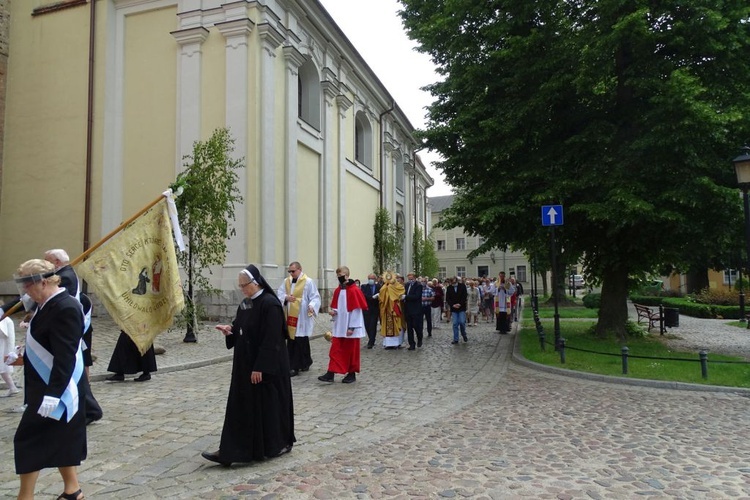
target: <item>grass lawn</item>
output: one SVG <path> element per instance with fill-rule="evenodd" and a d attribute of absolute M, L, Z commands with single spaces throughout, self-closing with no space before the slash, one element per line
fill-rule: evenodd
<path fill-rule="evenodd" d="M 629 349 L 628 374 L 623 376 L 622 367 L 621 346 L 616 339 L 600 340 L 587 332 L 596 321 L 560 321 L 560 334 L 566 341 L 566 363 L 561 365 L 559 353 L 554 350 L 554 327 L 553 320 L 542 320 L 547 343 L 545 352 L 541 351 L 539 340 L 530 311 L 524 313 L 524 326 L 520 329 L 521 351 L 526 359 L 543 364 L 571 370 L 623 377 L 683 382 L 738 387 L 750 387 L 750 364 L 720 363 L 716 361 L 742 361 L 741 358 L 708 353 L 708 380 L 702 378 L 698 352 L 682 352 L 673 350 L 663 343 L 658 335 L 648 335 L 643 338 L 630 339 L 626 344 Z M 567 308 L 566 316 L 560 311 L 560 318 L 586 318 L 590 309 L 580 308 L 580 316 L 575 316 L 577 308 Z M 659 359 L 640 359 L 636 356 L 660 358 L 678 358 L 690 361 L 678 361 Z M 540 307 L 540 318 L 545 318 L 547 313 Z M 575 349 L 597 352 L 583 352 Z"/>

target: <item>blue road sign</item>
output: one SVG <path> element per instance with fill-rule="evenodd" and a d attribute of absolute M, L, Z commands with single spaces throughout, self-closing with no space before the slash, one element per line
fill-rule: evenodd
<path fill-rule="evenodd" d="M 546 205 L 541 207 L 542 225 L 545 226 L 559 226 L 563 225 L 563 205 Z"/>

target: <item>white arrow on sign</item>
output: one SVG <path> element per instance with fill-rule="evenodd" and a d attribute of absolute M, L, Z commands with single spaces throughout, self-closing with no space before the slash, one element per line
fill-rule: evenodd
<path fill-rule="evenodd" d="M 554 207 L 550 207 L 550 208 L 547 213 L 551 225 L 555 225 L 556 223 L 555 219 L 558 214 Z"/>

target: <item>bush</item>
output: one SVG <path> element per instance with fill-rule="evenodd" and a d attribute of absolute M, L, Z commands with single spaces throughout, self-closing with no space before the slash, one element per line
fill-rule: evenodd
<path fill-rule="evenodd" d="M 630 298 L 631 302 L 643 305 L 650 306 L 659 306 L 664 302 L 665 298 L 661 297 L 647 295 L 643 295 L 631 294 L 629 298 Z"/>
<path fill-rule="evenodd" d="M 696 302 L 713 305 L 734 306 L 739 306 L 739 294 L 735 291 L 722 288 L 710 289 L 712 288 L 707 288 L 695 295 Z"/>
<path fill-rule="evenodd" d="M 583 297 L 582 302 L 585 307 L 591 309 L 599 309 L 601 302 L 601 293 L 589 293 Z"/>

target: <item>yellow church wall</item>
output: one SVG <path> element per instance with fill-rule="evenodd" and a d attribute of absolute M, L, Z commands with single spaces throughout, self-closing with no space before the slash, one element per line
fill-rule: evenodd
<path fill-rule="evenodd" d="M 319 177 L 321 157 L 317 153 L 299 143 L 298 152 L 298 167 L 297 192 L 289 195 L 297 196 L 298 216 L 298 256 L 290 256 L 291 259 L 299 261 L 304 267 L 308 269 L 307 274 L 314 276 L 318 274 L 319 260 L 319 229 L 322 222 L 318 220 L 319 211 L 309 207 L 318 207 L 320 202 L 319 195 Z"/>
<path fill-rule="evenodd" d="M 347 260 L 346 264 L 350 269 L 352 278 L 365 282 L 373 267 L 373 252 L 374 240 L 373 227 L 378 206 L 379 198 L 377 190 L 358 179 L 352 174 L 346 173 L 346 243 Z"/>
<path fill-rule="evenodd" d="M 176 101 L 175 97 L 176 79 L 176 42 L 169 32 L 175 29 L 176 8 L 172 7 L 127 16 L 125 20 L 125 40 L 123 98 L 123 213 L 126 217 L 135 212 L 157 196 L 175 180 Z"/>
<path fill-rule="evenodd" d="M 0 204 L 0 281 L 8 279 L 22 261 L 42 256 L 43 251 L 51 247 L 64 247 L 74 256 L 82 250 L 84 204 L 88 43 L 88 9 L 68 9 L 51 16 L 31 17 L 31 7 L 26 1 L 10 2 L 10 17 L 13 21 L 9 51 L 5 120 L 3 190 Z"/>

